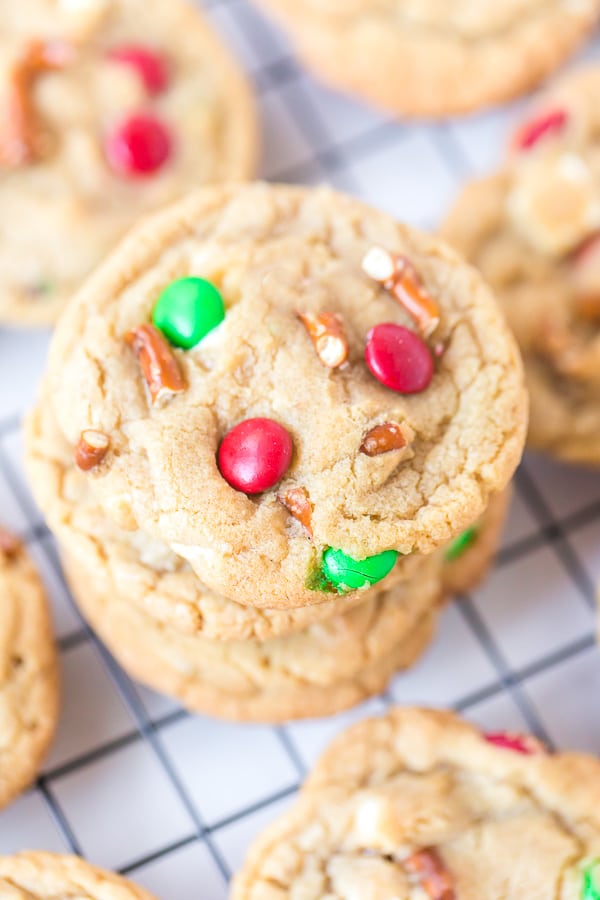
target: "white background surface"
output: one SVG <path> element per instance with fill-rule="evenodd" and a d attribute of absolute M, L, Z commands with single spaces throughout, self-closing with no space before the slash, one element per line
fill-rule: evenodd
<path fill-rule="evenodd" d="M 415 669 L 393 681 L 386 696 L 334 719 L 297 723 L 285 727 L 239 726 L 188 715 L 169 701 L 133 686 L 85 627 L 70 602 L 50 538 L 31 499 L 22 474 L 19 417 L 31 401 L 45 360 L 46 335 L 0 331 L 0 519 L 27 539 L 45 577 L 53 603 L 64 677 L 63 714 L 56 743 L 36 787 L 0 816 L 0 853 L 29 848 L 79 852 L 99 864 L 127 873 L 165 900 L 219 900 L 227 895 L 227 879 L 239 866 L 251 837 L 290 803 L 305 770 L 332 735 L 347 723 L 396 701 L 449 705 L 490 729 L 531 729 L 554 747 L 572 747 L 600 753 L 600 658 L 594 642 L 594 584 L 600 577 L 600 474 L 573 470 L 528 455 L 516 478 L 517 491 L 497 568 L 482 589 L 445 612 L 437 641 Z M 265 137 L 261 173 L 268 178 L 313 183 L 328 181 L 419 226 L 434 227 L 465 178 L 496 166 L 511 126 L 522 112 L 524 103 L 460 122 L 409 126 L 381 118 L 370 110 L 319 87 L 294 61 L 284 40 L 243 0 L 215 0 L 207 5 L 211 19 L 237 53 L 256 85 Z M 600 41 L 584 55 L 600 56 Z"/>

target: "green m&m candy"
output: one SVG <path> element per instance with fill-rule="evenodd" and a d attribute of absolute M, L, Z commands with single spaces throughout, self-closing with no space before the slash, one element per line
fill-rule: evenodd
<path fill-rule="evenodd" d="M 338 592 L 342 593 L 376 584 L 388 574 L 395 564 L 399 554 L 394 550 L 388 550 L 376 555 L 360 560 L 356 560 L 340 550 L 329 548 L 324 553 L 321 566 L 321 571 L 325 579 L 336 588 Z"/>
<path fill-rule="evenodd" d="M 582 896 L 583 900 L 600 900 L 600 859 L 595 859 L 584 869 L 583 878 L 583 891 Z"/>
<path fill-rule="evenodd" d="M 464 531 L 451 542 L 446 549 L 444 558 L 447 562 L 451 562 L 459 558 L 474 542 L 478 535 L 478 528 L 475 526 L 471 526 Z"/>
<path fill-rule="evenodd" d="M 173 345 L 185 349 L 189 349 L 195 346 L 225 318 L 225 308 L 221 294 L 215 286 L 205 279 L 190 276 L 178 279 L 166 287 L 160 295 L 154 307 L 152 318 L 153 323 Z"/>

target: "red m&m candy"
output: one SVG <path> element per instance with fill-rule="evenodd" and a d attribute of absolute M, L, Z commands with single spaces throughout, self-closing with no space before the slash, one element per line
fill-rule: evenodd
<path fill-rule="evenodd" d="M 546 112 L 527 122 L 517 131 L 513 142 L 516 149 L 522 151 L 528 150 L 535 146 L 540 140 L 552 135 L 560 133 L 566 126 L 569 118 L 568 114 L 563 108 L 558 108 Z"/>
<path fill-rule="evenodd" d="M 418 335 L 408 329 L 393 323 L 384 323 L 376 326 L 368 333 L 365 354 L 365 358 L 368 368 L 377 380 L 387 387 L 402 394 L 418 393 L 428 387 L 433 376 L 434 367 L 432 355 L 428 347 Z"/>
<path fill-rule="evenodd" d="M 524 755 L 532 755 L 545 752 L 544 746 L 534 737 L 530 735 L 524 735 L 507 732 L 484 733 L 485 740 L 493 745 Z"/>
<path fill-rule="evenodd" d="M 147 113 L 132 116 L 121 123 L 107 137 L 105 149 L 109 163 L 117 173 L 131 177 L 151 175 L 160 169 L 170 157 L 172 150 L 172 143 L 169 131 L 157 117 Z"/>
<path fill-rule="evenodd" d="M 279 482 L 287 470 L 291 462 L 293 451 L 292 439 L 286 429 L 278 423 L 268 418 L 252 418 L 242 422 L 229 431 L 221 443 L 218 452 L 218 466 L 225 480 L 235 489 L 250 494 L 260 493 L 269 489 Z"/>
<path fill-rule="evenodd" d="M 110 50 L 108 56 L 110 60 L 129 66 L 137 72 L 149 94 L 157 95 L 167 89 L 169 82 L 169 74 L 167 62 L 163 56 L 155 50 L 142 45 L 131 44 L 118 46 Z"/>

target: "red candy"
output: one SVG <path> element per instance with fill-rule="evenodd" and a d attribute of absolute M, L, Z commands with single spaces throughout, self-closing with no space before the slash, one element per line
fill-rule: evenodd
<path fill-rule="evenodd" d="M 595 232 L 581 242 L 572 254 L 572 259 L 575 265 L 587 265 L 600 259 L 600 232 Z"/>
<path fill-rule="evenodd" d="M 250 494 L 261 493 L 271 488 L 281 480 L 288 468 L 292 459 L 293 449 L 292 439 L 286 429 L 278 423 L 268 418 L 253 418 L 241 422 L 230 431 L 222 441 L 218 451 L 218 466 L 225 480 L 235 489 Z"/>
<path fill-rule="evenodd" d="M 533 755 L 537 753 L 544 752 L 544 747 L 537 739 L 529 735 L 522 735 L 504 732 L 488 733 L 484 734 L 485 740 L 495 746 L 525 755 Z"/>
<path fill-rule="evenodd" d="M 160 169 L 170 157 L 172 150 L 172 141 L 166 126 L 157 118 L 149 114 L 139 114 L 131 117 L 120 124 L 107 138 L 105 147 L 108 160 L 114 170 L 125 176 L 146 176 L 154 173 Z"/>
<path fill-rule="evenodd" d="M 376 379 L 389 388 L 403 394 L 418 393 L 428 387 L 433 376 L 434 368 L 432 354 L 427 346 L 418 335 L 404 327 L 391 323 L 383 323 L 376 326 L 368 333 L 365 354 L 367 366 Z"/>
<path fill-rule="evenodd" d="M 563 109 L 558 108 L 542 114 L 536 118 L 524 124 L 518 131 L 513 142 L 517 150 L 529 150 L 541 139 L 561 132 L 567 124 L 569 116 L 567 112 Z"/>
<path fill-rule="evenodd" d="M 137 71 L 148 93 L 154 95 L 162 93 L 169 85 L 169 73 L 167 63 L 163 56 L 156 51 L 142 45 L 132 45 L 117 46 L 108 52 L 109 60 L 128 65 Z"/>

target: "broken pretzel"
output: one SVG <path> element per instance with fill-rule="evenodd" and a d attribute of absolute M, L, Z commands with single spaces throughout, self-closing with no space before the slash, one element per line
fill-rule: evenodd
<path fill-rule="evenodd" d="M 387 422 L 374 426 L 364 437 L 359 451 L 371 457 L 376 456 L 394 450 L 402 449 L 407 446 L 409 440 L 399 424 L 392 422 Z"/>
<path fill-rule="evenodd" d="M 413 264 L 404 256 L 391 253 L 380 246 L 373 246 L 362 260 L 362 269 L 368 276 L 380 284 L 390 293 L 415 321 L 422 336 L 428 338 L 438 326 L 440 321 L 440 311 L 438 306 L 425 288 Z"/>
<path fill-rule="evenodd" d="M 91 429 L 86 429 L 81 432 L 80 438 L 75 451 L 75 464 L 83 471 L 88 471 L 100 464 L 107 454 L 110 446 L 110 440 L 108 436 L 102 432 Z"/>
<path fill-rule="evenodd" d="M 312 511 L 312 505 L 310 501 L 308 493 L 304 487 L 297 487 L 291 488 L 278 496 L 278 500 L 290 513 L 307 531 L 312 537 L 312 527 L 311 523 Z"/>
<path fill-rule="evenodd" d="M 442 859 L 434 848 L 425 848 L 418 851 L 403 861 L 404 868 L 422 887 L 430 900 L 455 900 L 456 897 L 450 875 Z"/>
<path fill-rule="evenodd" d="M 150 324 L 143 324 L 131 330 L 126 336 L 127 343 L 131 346 L 139 361 L 142 372 L 150 393 L 151 400 L 153 405 L 185 390 L 186 384 L 178 362 L 170 346 L 159 330 Z"/>
<path fill-rule="evenodd" d="M 21 548 L 21 542 L 6 530 L 0 526 L 0 554 L 4 556 L 8 559 L 13 559 L 17 554 Z"/>
<path fill-rule="evenodd" d="M 71 44 L 58 40 L 45 41 L 33 40 L 27 46 L 22 56 L 14 65 L 9 75 L 6 117 L 0 137 L 0 166 L 15 168 L 31 163 L 38 158 L 40 149 L 35 110 L 32 101 L 32 92 L 36 78 L 44 72 L 61 69 L 72 60 L 74 51 Z"/>
<path fill-rule="evenodd" d="M 349 349 L 347 340 L 344 331 L 342 319 L 338 314 L 330 312 L 322 312 L 317 314 L 309 312 L 297 313 L 310 337 L 317 353 L 322 362 L 328 367 L 333 369 L 341 366 L 347 361 Z"/>

